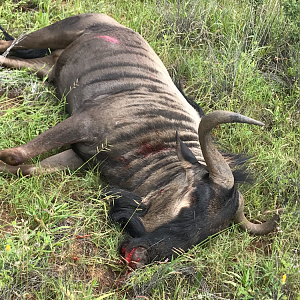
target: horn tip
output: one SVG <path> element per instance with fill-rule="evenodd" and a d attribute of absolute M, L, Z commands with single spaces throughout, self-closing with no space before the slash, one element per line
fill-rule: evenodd
<path fill-rule="evenodd" d="M 238 118 L 233 121 L 241 123 L 246 123 L 259 126 L 264 126 L 266 125 L 262 122 L 261 122 L 249 117 L 247 117 L 241 114 L 236 114 L 237 117 Z"/>
<path fill-rule="evenodd" d="M 258 121 L 257 120 L 257 125 L 260 126 L 265 126 L 265 123 Z"/>

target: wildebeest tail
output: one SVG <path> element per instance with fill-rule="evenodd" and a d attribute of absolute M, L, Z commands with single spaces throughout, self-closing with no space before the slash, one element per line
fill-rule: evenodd
<path fill-rule="evenodd" d="M 49 49 L 26 49 L 22 50 L 11 50 L 9 53 L 9 55 L 21 58 L 27 59 L 40 58 L 45 56 L 46 55 L 50 54 L 50 53 Z M 13 38 L 9 33 L 6 32 L 2 26 L 0 26 L 0 29 L 2 32 L 6 41 L 10 41 L 14 40 L 14 36 Z"/>
<path fill-rule="evenodd" d="M 242 154 L 222 153 L 223 156 L 233 171 L 232 172 L 236 183 L 250 183 L 254 182 L 252 177 L 247 170 L 246 162 L 252 157 L 250 157 L 244 154 Z"/>
<path fill-rule="evenodd" d="M 203 117 L 205 114 L 203 110 L 199 104 L 195 102 L 195 100 L 193 98 L 189 97 L 184 93 L 181 82 L 180 80 L 174 82 L 176 86 L 180 92 L 184 97 L 189 104 L 199 113 L 200 117 Z"/>
<path fill-rule="evenodd" d="M 1 30 L 4 36 L 6 41 L 14 40 L 14 38 L 4 30 L 2 26 L 0 26 L 0 30 Z"/>

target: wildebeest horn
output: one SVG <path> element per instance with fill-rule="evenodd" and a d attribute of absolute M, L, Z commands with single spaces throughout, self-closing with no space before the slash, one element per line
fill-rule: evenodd
<path fill-rule="evenodd" d="M 263 235 L 273 231 L 276 226 L 278 221 L 279 221 L 279 216 L 280 215 L 276 214 L 269 220 L 264 223 L 260 224 L 256 224 L 249 222 L 246 218 L 244 214 L 244 200 L 242 194 L 238 192 L 239 194 L 239 206 L 237 211 L 233 219 L 235 223 L 239 223 L 242 228 L 254 234 L 261 235 Z"/>
<path fill-rule="evenodd" d="M 211 130 L 218 125 L 228 123 L 245 123 L 262 126 L 265 124 L 240 114 L 226 111 L 214 111 L 202 117 L 200 123 L 198 131 L 200 144 L 205 162 L 206 162 L 210 177 L 214 182 L 227 189 L 233 188 L 234 182 L 234 178 L 231 170 L 229 166 L 223 157 L 219 152 L 215 146 L 210 135 Z"/>

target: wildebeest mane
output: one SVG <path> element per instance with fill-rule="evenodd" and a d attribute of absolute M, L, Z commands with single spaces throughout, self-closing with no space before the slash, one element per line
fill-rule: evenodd
<path fill-rule="evenodd" d="M 203 110 L 200 105 L 196 102 L 195 101 L 192 97 L 187 96 L 183 90 L 182 85 L 180 79 L 174 82 L 176 86 L 181 93 L 189 104 L 199 113 L 200 117 L 203 117 L 205 114 Z"/>
<path fill-rule="evenodd" d="M 242 154 L 234 154 L 225 152 L 221 152 L 223 156 L 226 160 L 230 167 L 234 169 L 233 172 L 232 172 L 236 183 L 251 183 L 254 181 L 253 180 L 246 169 L 245 163 L 251 158 L 249 156 Z M 203 117 L 205 114 L 202 108 L 201 107 L 193 98 L 186 95 L 183 89 L 180 79 L 174 82 L 176 86 L 181 93 L 189 104 L 199 113 L 200 117 Z M 236 169 L 234 168 L 239 167 Z"/>

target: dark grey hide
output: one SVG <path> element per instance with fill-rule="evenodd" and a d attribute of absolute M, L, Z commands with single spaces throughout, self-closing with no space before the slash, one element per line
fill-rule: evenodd
<path fill-rule="evenodd" d="M 241 222 L 244 228 L 259 234 L 267 233 L 274 228 L 277 215 L 270 221 L 260 225 L 252 224 L 245 219 L 243 212 L 243 198 L 236 189 L 233 175 L 227 162 L 213 145 L 210 135 L 211 128 L 223 123 L 239 122 L 259 125 L 263 124 L 235 113 L 217 111 L 202 117 L 200 109 L 193 108 L 175 86 L 162 62 L 143 38 L 132 30 L 121 25 L 108 16 L 100 14 L 85 14 L 71 17 L 27 35 L 20 41 L 0 41 L 0 53 L 12 46 L 12 53 L 27 49 L 52 49 L 52 54 L 45 57 L 31 59 L 9 56 L 0 59 L 3 66 L 14 68 L 28 67 L 42 78 L 46 76 L 55 85 L 58 98 L 66 96 L 69 118 L 21 146 L 0 151 L 0 171 L 16 174 L 21 171 L 25 175 L 56 171 L 65 168 L 75 169 L 88 161 L 93 167 L 101 163 L 101 169 L 110 186 L 108 193 L 120 195 L 112 202 L 111 219 L 123 226 L 132 237 L 122 244 L 120 250 L 131 267 L 140 267 L 155 260 L 176 256 L 176 249 L 186 250 L 227 227 L 231 221 Z M 71 145 L 71 149 L 42 161 L 40 166 L 22 164 L 27 160 L 40 154 L 65 145 Z M 110 151 L 100 151 L 106 144 Z"/>

